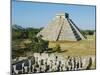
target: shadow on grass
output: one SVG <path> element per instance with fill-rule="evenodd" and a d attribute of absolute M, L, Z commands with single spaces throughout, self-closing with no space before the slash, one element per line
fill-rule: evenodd
<path fill-rule="evenodd" d="M 48 53 L 55 53 L 56 52 L 61 53 L 68 52 L 68 50 L 62 50 L 64 51 L 60 50 L 62 51 L 54 50 L 51 48 L 49 48 L 47 52 Z"/>
<path fill-rule="evenodd" d="M 62 51 L 58 51 L 61 53 L 68 52 L 68 50 L 64 50 Z"/>

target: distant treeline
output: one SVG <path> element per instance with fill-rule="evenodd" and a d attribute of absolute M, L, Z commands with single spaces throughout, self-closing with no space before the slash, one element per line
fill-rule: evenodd
<path fill-rule="evenodd" d="M 16 25 L 12 25 L 12 40 L 17 39 L 26 39 L 31 38 L 37 34 L 41 29 L 43 29 L 43 27 L 41 28 L 24 28 L 20 26 Z"/>
<path fill-rule="evenodd" d="M 95 30 L 80 30 L 82 34 L 87 35 L 93 35 L 95 32 Z"/>

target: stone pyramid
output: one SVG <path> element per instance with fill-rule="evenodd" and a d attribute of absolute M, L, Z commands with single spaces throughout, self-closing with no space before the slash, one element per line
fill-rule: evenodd
<path fill-rule="evenodd" d="M 46 27 L 40 31 L 37 35 L 38 36 L 42 36 L 42 39 L 50 41 L 77 41 L 85 39 L 85 36 L 82 34 L 81 33 L 79 29 L 75 24 L 69 17 L 69 14 L 67 13 L 59 13 L 61 14 L 56 14 L 55 18 L 46 26 L 48 27 Z"/>

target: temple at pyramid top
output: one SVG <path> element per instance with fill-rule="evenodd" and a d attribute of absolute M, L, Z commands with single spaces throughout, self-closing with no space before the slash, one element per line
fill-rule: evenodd
<path fill-rule="evenodd" d="M 84 40 L 85 38 L 85 36 L 81 33 L 79 29 L 75 24 L 69 17 L 69 14 L 67 13 L 58 13 L 60 14 L 56 14 L 56 15 L 50 23 L 43 29 L 37 34 L 37 37 L 41 35 L 42 37 L 42 39 L 50 41 L 75 41 Z"/>
<path fill-rule="evenodd" d="M 56 14 L 56 18 L 57 16 L 60 17 L 69 18 L 69 14 L 67 13 L 58 13 L 60 14 Z"/>

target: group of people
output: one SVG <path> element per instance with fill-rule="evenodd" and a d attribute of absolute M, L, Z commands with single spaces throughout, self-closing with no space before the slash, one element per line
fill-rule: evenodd
<path fill-rule="evenodd" d="M 84 67 L 84 63 L 82 58 L 80 57 L 73 57 L 67 56 L 66 58 L 62 56 L 53 54 L 46 54 L 48 53 L 44 54 L 43 53 L 41 54 L 37 53 L 39 54 L 35 54 L 27 59 L 22 60 L 12 64 L 12 73 L 13 75 L 18 74 L 26 74 L 37 73 L 52 72 L 68 71 L 71 71 L 85 69 Z"/>

